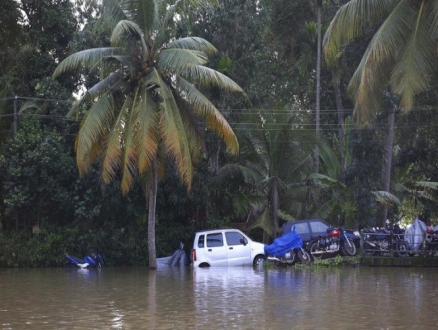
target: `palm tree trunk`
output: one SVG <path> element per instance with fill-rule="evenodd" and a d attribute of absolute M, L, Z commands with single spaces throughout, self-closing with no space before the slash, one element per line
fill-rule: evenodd
<path fill-rule="evenodd" d="M 275 178 L 274 178 L 271 185 L 270 190 L 270 203 L 271 209 L 270 207 L 271 215 L 272 220 L 273 218 L 274 228 L 274 239 L 276 238 L 279 231 L 278 211 L 279 207 L 278 185 L 277 179 Z"/>
<path fill-rule="evenodd" d="M 388 134 L 386 144 L 385 152 L 384 171 L 384 175 L 383 190 L 390 193 L 391 171 L 392 163 L 393 141 L 394 132 L 395 110 L 395 106 L 393 106 L 388 114 Z M 387 206 L 384 206 L 382 217 L 380 223 L 380 227 L 384 227 L 387 217 L 388 210 Z"/>
<path fill-rule="evenodd" d="M 345 165 L 344 150 L 344 137 L 345 133 L 344 122 L 344 111 L 342 102 L 340 86 L 339 82 L 336 82 L 335 87 L 334 85 L 335 91 L 335 98 L 337 107 L 338 119 L 338 131 L 339 147 L 339 151 L 341 167 L 343 169 Z"/>
<path fill-rule="evenodd" d="M 152 180 L 149 193 L 148 212 L 148 243 L 149 265 L 149 269 L 157 269 L 156 252 L 155 229 L 156 223 L 156 203 L 158 180 L 157 161 L 156 156 L 152 162 Z"/>

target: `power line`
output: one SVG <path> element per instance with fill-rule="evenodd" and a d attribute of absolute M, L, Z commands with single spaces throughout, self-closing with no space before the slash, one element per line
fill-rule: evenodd
<path fill-rule="evenodd" d="M 274 112 L 278 114 L 287 114 L 292 113 L 293 109 L 287 109 L 267 108 L 258 108 L 253 107 L 249 108 L 228 108 L 218 109 L 222 111 L 229 112 L 243 112 L 246 114 L 259 114 L 260 112 L 269 111 Z M 18 96 L 16 97 L 7 97 L 0 99 L 3 101 L 14 100 L 15 98 L 19 99 L 36 101 L 49 102 L 64 103 L 73 105 L 75 101 L 70 100 L 52 99 L 48 98 L 28 97 L 24 97 Z M 412 111 L 425 111 L 438 110 L 438 106 L 420 106 L 415 109 L 410 110 Z M 309 109 L 294 109 L 295 110 L 301 113 L 313 114 L 317 110 L 307 108 Z M 338 113 L 339 109 L 320 109 L 321 113 L 329 114 L 332 113 Z M 370 109 L 373 113 L 378 113 L 390 110 L 392 109 L 383 107 L 378 109 Z M 353 107 L 341 110 L 345 113 L 353 112 L 354 111 Z"/>

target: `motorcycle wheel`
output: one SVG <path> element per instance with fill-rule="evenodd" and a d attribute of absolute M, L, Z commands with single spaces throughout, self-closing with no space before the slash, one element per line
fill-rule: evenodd
<path fill-rule="evenodd" d="M 306 250 L 302 248 L 303 249 L 299 249 L 297 252 L 298 259 L 304 264 L 310 264 L 312 260 L 310 255 Z"/>
<path fill-rule="evenodd" d="M 409 251 L 407 243 L 403 242 L 399 242 L 395 243 L 396 254 L 400 257 L 407 257 Z"/>
<path fill-rule="evenodd" d="M 357 252 L 356 246 L 355 246 L 354 242 L 350 239 L 348 239 L 348 242 L 343 242 L 342 251 L 344 255 L 353 256 L 355 256 Z"/>
<path fill-rule="evenodd" d="M 365 249 L 362 250 L 362 254 L 366 256 L 372 256 L 374 255 L 376 251 L 368 248 L 366 246 Z"/>
<path fill-rule="evenodd" d="M 323 253 L 316 253 L 316 252 L 321 250 L 318 247 L 318 242 L 316 241 L 312 243 L 311 242 L 309 249 L 309 251 L 312 257 L 319 260 L 323 258 Z"/>

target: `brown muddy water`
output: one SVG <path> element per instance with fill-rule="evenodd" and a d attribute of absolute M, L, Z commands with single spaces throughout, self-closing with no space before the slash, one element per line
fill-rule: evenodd
<path fill-rule="evenodd" d="M 168 267 L 150 271 L 146 268 L 124 268 L 111 267 L 100 270 L 82 270 L 71 268 L 31 269 L 0 269 L 0 329 L 233 329 L 382 329 L 386 330 L 405 329 L 438 329 L 438 268 L 378 268 L 366 267 L 335 269 L 319 269 L 312 267 L 301 269 L 291 267 L 279 270 L 259 270 L 248 267 L 197 269 L 189 267 Z"/>

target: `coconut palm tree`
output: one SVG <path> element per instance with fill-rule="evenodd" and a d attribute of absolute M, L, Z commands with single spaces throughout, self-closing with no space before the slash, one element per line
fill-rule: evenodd
<path fill-rule="evenodd" d="M 200 156 L 204 127 L 209 128 L 218 134 L 230 151 L 237 153 L 239 145 L 235 134 L 220 112 L 198 88 L 213 85 L 229 92 L 242 92 L 241 88 L 226 76 L 205 66 L 209 56 L 217 53 L 216 48 L 206 40 L 195 37 L 175 38 L 173 25 L 185 8 L 194 9 L 209 2 L 200 0 L 183 1 L 133 0 L 103 0 L 102 22 L 113 28 L 109 47 L 84 50 L 69 56 L 59 64 L 52 76 L 57 77 L 63 73 L 84 67 L 99 75 L 100 81 L 87 91 L 70 113 L 74 113 L 89 100 L 92 104 L 87 110 L 76 139 L 77 164 L 81 175 L 85 175 L 96 160 L 100 160 L 102 180 L 107 183 L 115 179 L 120 173 L 122 192 L 126 193 L 131 187 L 137 175 L 146 179 L 146 191 L 148 198 L 148 238 L 149 268 L 156 268 L 155 217 L 157 186 L 166 159 L 172 160 L 182 180 L 190 190 L 193 173 L 193 165 Z"/>
<path fill-rule="evenodd" d="M 351 0 L 339 9 L 331 23 L 324 37 L 324 51 L 326 59 L 330 62 L 334 62 L 339 58 L 338 54 L 346 44 L 355 38 L 361 37 L 372 28 L 376 30 L 349 84 L 349 89 L 356 103 L 354 113 L 357 120 L 362 123 L 370 121 L 377 113 L 385 91 L 389 87 L 391 100 L 393 95 L 397 95 L 400 99 L 399 103 L 393 105 L 388 113 L 388 136 L 386 146 L 384 189 L 389 193 L 395 109 L 400 108 L 404 113 L 412 109 L 416 95 L 425 91 L 429 88 L 432 72 L 436 72 L 437 67 L 438 25 L 438 2 L 427 0 Z M 386 209 L 382 220 L 385 220 Z"/>
<path fill-rule="evenodd" d="M 282 195 L 288 184 L 295 182 L 303 182 L 308 172 L 313 170 L 314 163 L 312 155 L 316 141 L 314 130 L 309 130 L 301 113 L 292 109 L 272 110 L 266 110 L 262 109 L 257 112 L 252 112 L 240 121 L 242 134 L 240 137 L 241 145 L 240 157 L 237 163 L 230 163 L 221 168 L 218 174 L 233 176 L 240 175 L 246 183 L 253 187 L 252 199 L 252 207 L 256 202 L 259 206 L 262 198 L 263 211 L 251 229 L 262 228 L 266 236 L 275 238 L 279 230 L 278 216 L 281 206 L 291 202 L 281 199 Z"/>

